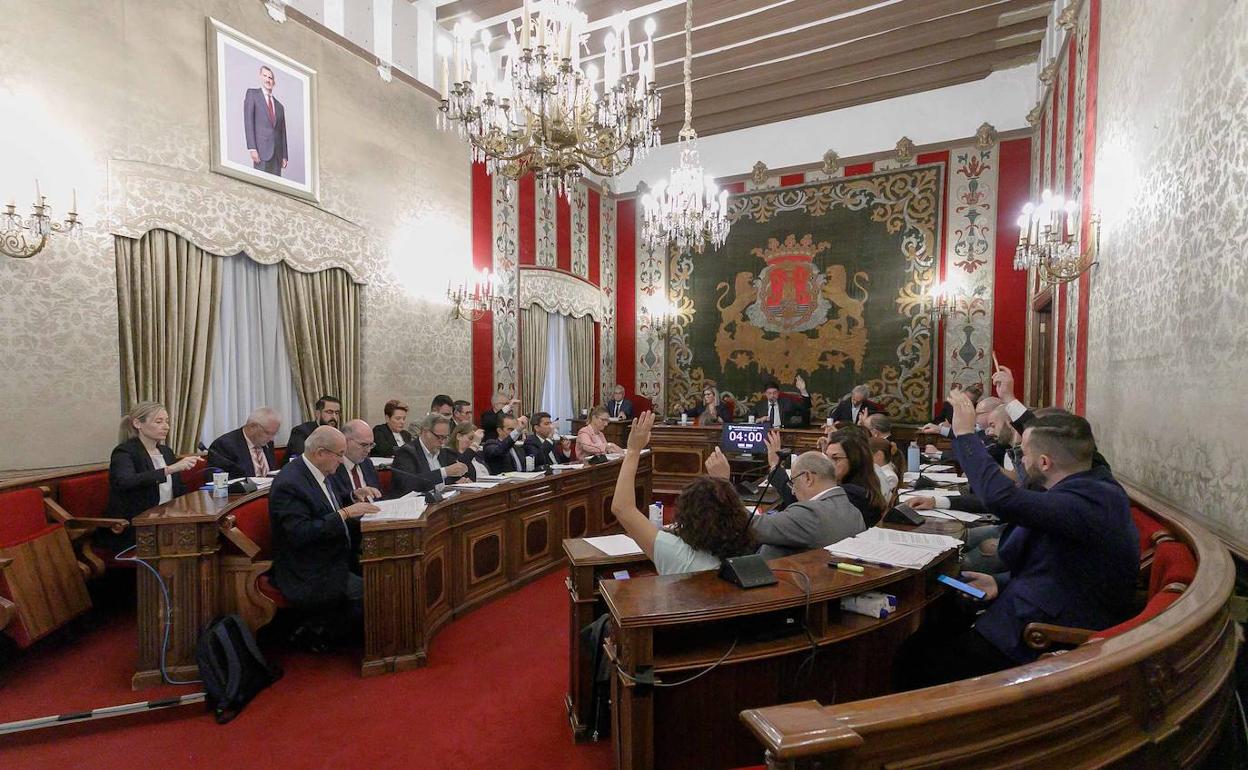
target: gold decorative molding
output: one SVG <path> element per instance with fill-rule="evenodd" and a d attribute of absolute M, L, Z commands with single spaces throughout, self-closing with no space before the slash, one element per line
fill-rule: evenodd
<path fill-rule="evenodd" d="M 1052 84 L 1055 78 L 1058 65 L 1058 58 L 1054 57 L 1049 61 L 1041 71 L 1038 78 L 1047 86 Z"/>
<path fill-rule="evenodd" d="M 896 151 L 898 160 L 903 163 L 908 163 L 914 158 L 915 152 L 915 144 L 907 137 L 903 136 L 896 144 Z"/>
<path fill-rule="evenodd" d="M 1026 118 L 1028 124 L 1034 128 L 1039 124 L 1042 114 L 1043 104 L 1043 100 L 1037 103 L 1027 115 Z"/>
<path fill-rule="evenodd" d="M 1061 28 L 1065 30 L 1072 30 L 1076 27 L 1081 4 L 1080 0 L 1072 0 L 1063 10 L 1056 19 L 1056 24 Z"/>
<path fill-rule="evenodd" d="M 768 179 L 768 167 L 762 161 L 758 161 L 752 166 L 751 179 L 756 186 L 765 186 Z"/>
<path fill-rule="evenodd" d="M 980 149 L 987 149 L 997 142 L 997 133 L 994 126 L 985 121 L 977 130 L 976 135 L 976 146 Z"/>
<path fill-rule="evenodd" d="M 839 155 L 834 151 L 830 149 L 823 155 L 822 162 L 822 169 L 823 173 L 829 176 L 834 176 L 841 165 Z"/>

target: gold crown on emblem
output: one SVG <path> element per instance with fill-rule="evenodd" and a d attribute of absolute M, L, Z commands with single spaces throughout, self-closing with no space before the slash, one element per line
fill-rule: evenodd
<path fill-rule="evenodd" d="M 754 248 L 750 252 L 770 263 L 786 257 L 797 256 L 804 256 L 813 261 L 814 257 L 824 250 L 830 247 L 830 243 L 825 241 L 815 243 L 811 234 L 804 235 L 799 241 L 795 235 L 790 234 L 781 242 L 775 238 L 769 238 L 767 248 Z"/>

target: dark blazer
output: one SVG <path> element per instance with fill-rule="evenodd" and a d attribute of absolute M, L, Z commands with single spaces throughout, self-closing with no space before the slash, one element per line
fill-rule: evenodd
<path fill-rule="evenodd" d="M 401 447 L 396 453 L 392 467 L 391 497 L 400 497 L 411 492 L 427 492 L 436 488 L 443 480 L 441 469 L 431 469 L 424 452 L 424 448 L 418 440 Z M 441 447 L 438 453 L 438 460 L 443 468 L 461 460 L 456 454 L 446 447 Z M 448 483 L 452 483 L 459 477 L 449 476 L 444 480 Z"/>
<path fill-rule="evenodd" d="M 332 482 L 338 485 L 339 491 L 346 497 L 351 498 L 355 488 L 350 475 L 347 470 L 345 464 L 340 464 L 334 475 L 330 477 Z M 365 485 L 381 491 L 381 486 L 377 470 L 369 458 L 365 458 L 358 466 Z"/>
<path fill-rule="evenodd" d="M 852 401 L 850 397 L 846 397 L 837 404 L 829 415 L 835 423 L 845 422 L 850 423 L 854 422 Z M 881 411 L 877 404 L 869 400 L 865 399 L 860 406 L 860 415 L 862 408 L 866 408 L 869 415 L 876 412 Z"/>
<path fill-rule="evenodd" d="M 782 425 L 772 427 L 801 427 L 808 423 L 812 402 L 810 396 L 800 397 L 801 401 L 796 401 L 791 398 L 787 398 L 782 395 L 777 401 L 779 405 Z M 759 420 L 765 420 L 769 412 L 768 401 L 764 399 L 754 403 L 751 413 Z"/>
<path fill-rule="evenodd" d="M 482 447 L 483 460 L 493 476 L 510 471 L 522 471 L 526 470 L 524 461 L 527 456 L 527 449 L 524 443 L 513 439 L 509 433 L 504 439 L 490 438 L 485 440 Z M 518 456 L 520 465 L 516 467 L 512 449 L 514 448 L 514 454 Z"/>
<path fill-rule="evenodd" d="M 111 451 L 109 471 L 109 495 L 105 517 L 129 520 L 158 504 L 160 496 L 159 486 L 168 478 L 165 469 L 157 469 L 138 437 L 125 440 Z M 96 531 L 94 538 L 96 543 L 115 552 L 135 544 L 134 528 L 129 527 L 119 535 L 102 529 Z M 158 448 L 167 466 L 177 462 L 177 457 L 168 446 L 159 443 Z M 173 497 L 181 496 L 187 492 L 179 474 L 172 474 Z"/>
<path fill-rule="evenodd" d="M 374 446 L 370 453 L 371 457 L 394 457 L 398 447 L 393 434 L 388 425 L 384 423 L 373 427 Z M 412 434 L 406 430 L 399 431 L 405 446 L 413 442 Z"/>
<path fill-rule="evenodd" d="M 245 92 L 243 115 L 245 138 L 247 149 L 257 151 L 261 161 L 268 161 L 273 159 L 288 160 L 286 123 L 283 104 L 276 97 L 272 97 L 275 119 L 270 121 L 266 100 L 262 88 L 250 88 Z"/>
<path fill-rule="evenodd" d="M 269 492 L 269 512 L 272 530 L 273 580 L 285 597 L 298 606 L 315 606 L 338 602 L 345 598 L 352 553 L 352 534 L 350 528 L 322 492 L 306 462 L 300 460 L 286 464 L 274 481 Z M 352 503 L 330 477 L 325 485 L 341 508 Z"/>
<path fill-rule="evenodd" d="M 605 407 L 609 414 L 613 419 L 619 416 L 629 419 L 634 418 L 634 408 L 631 400 L 627 397 L 618 402 L 613 400 L 606 402 Z"/>
<path fill-rule="evenodd" d="M 1020 488 L 1001 471 L 976 436 L 969 434 L 953 438 L 956 455 L 976 495 L 1006 524 L 997 553 L 1009 568 L 1009 573 L 997 576 L 999 595 L 975 623 L 976 630 L 1004 654 L 1020 664 L 1038 657 L 1023 641 L 1024 626 L 1034 621 L 1101 630 L 1116 624 L 1131 616 L 1139 562 L 1139 542 L 1126 493 L 1103 465 L 1067 477 L 1045 492 Z"/>
<path fill-rule="evenodd" d="M 247 440 L 241 428 L 225 433 L 214 440 L 208 449 L 207 460 L 208 466 L 218 468 L 228 473 L 230 478 L 247 477 L 256 476 L 255 463 L 249 450 Z M 278 471 L 273 443 L 270 441 L 262 447 L 269 469 Z"/>
<path fill-rule="evenodd" d="M 867 527 L 872 527 L 879 523 L 883 515 L 883 511 L 877 511 L 870 506 L 868 494 L 861 486 L 852 483 L 840 485 L 850 503 L 857 509 Z M 772 510 L 778 511 L 786 510 L 789 506 L 798 503 L 797 499 L 792 490 L 788 473 L 778 465 L 771 470 L 768 478 L 769 482 L 776 490 L 780 498 L 779 504 Z"/>
<path fill-rule="evenodd" d="M 728 406 L 722 402 L 718 402 L 715 407 L 715 417 L 722 423 L 732 422 L 733 418 L 732 412 Z M 695 422 L 705 413 L 706 409 L 705 403 L 699 403 L 695 407 L 685 410 L 684 414 L 689 418 L 690 422 Z"/>
<path fill-rule="evenodd" d="M 562 464 L 570 462 L 570 457 L 563 452 L 560 446 L 560 442 L 552 439 L 543 439 L 539 436 L 532 434 L 527 437 L 524 442 L 524 451 L 521 457 L 530 456 L 535 457 L 535 468 L 545 468 L 555 464 Z"/>
<path fill-rule="evenodd" d="M 843 488 L 835 488 L 824 497 L 817 500 L 791 503 L 781 511 L 754 517 L 751 522 L 755 540 L 762 545 L 758 553 L 767 560 L 826 546 L 865 531 L 866 527 L 861 513 L 849 500 Z"/>
<path fill-rule="evenodd" d="M 286 463 L 289 463 L 296 456 L 302 454 L 306 440 L 310 435 L 319 425 L 315 420 L 295 425 L 291 430 L 286 447 Z"/>

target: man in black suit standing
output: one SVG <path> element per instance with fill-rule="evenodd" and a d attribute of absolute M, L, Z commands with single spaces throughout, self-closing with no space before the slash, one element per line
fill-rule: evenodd
<path fill-rule="evenodd" d="M 226 433 L 216 438 L 208 448 L 207 461 L 209 466 L 218 468 L 233 478 L 264 476 L 277 469 L 273 440 L 281 426 L 281 417 L 273 408 L 265 406 L 253 411 L 241 428 Z"/>
<path fill-rule="evenodd" d="M 811 407 L 811 400 L 804 380 L 800 375 L 795 378 L 794 384 L 802 398 L 801 402 L 780 398 L 780 386 L 774 379 L 764 385 L 764 400 L 755 403 L 751 412 L 758 421 L 769 423 L 773 428 L 790 427 L 803 427 L 809 420 L 809 414 Z"/>
<path fill-rule="evenodd" d="M 523 439 L 523 432 L 529 423 L 527 417 L 522 416 L 517 418 L 510 414 L 504 414 L 496 429 L 496 435 L 485 440 L 482 447 L 485 462 L 492 475 L 500 475 L 505 472 L 518 471 L 522 472 L 528 470 L 525 458 L 528 457 Z"/>
<path fill-rule="evenodd" d="M 284 106 L 273 94 L 276 80 L 273 70 L 267 66 L 260 66 L 260 88 L 249 88 L 245 94 L 243 109 L 244 130 L 246 143 L 254 168 L 276 176 L 281 176 L 288 163 L 287 134 Z"/>
<path fill-rule="evenodd" d="M 609 417 L 613 420 L 631 420 L 634 415 L 634 409 L 631 400 L 625 397 L 625 389 L 623 385 L 617 383 L 612 392 L 612 399 L 605 404 Z"/>
<path fill-rule="evenodd" d="M 335 396 L 323 395 L 315 402 L 314 419 L 296 426 L 291 431 L 287 444 L 286 462 L 290 462 L 294 456 L 303 453 L 304 443 L 309 435 L 319 426 L 328 426 L 337 428 L 342 415 L 341 401 Z"/>
<path fill-rule="evenodd" d="M 356 419 L 343 426 L 342 432 L 346 440 L 346 449 L 341 463 L 331 480 L 355 500 L 371 502 L 382 497 L 380 480 L 376 469 L 368 455 L 374 446 L 372 429 L 366 421 Z"/>
<path fill-rule="evenodd" d="M 446 444 L 452 428 L 450 419 L 440 414 L 432 413 L 421 420 L 419 439 L 400 448 L 396 453 L 392 467 L 392 496 L 400 497 L 411 492 L 426 492 L 437 489 L 447 483 L 452 483 L 468 473 L 468 468 Z"/>
<path fill-rule="evenodd" d="M 280 591 L 296 607 L 313 610 L 326 610 L 330 618 L 345 601 L 355 616 L 362 618 L 363 579 L 350 570 L 353 538 L 358 535 L 358 519 L 368 513 L 376 512 L 379 508 L 367 502 L 355 502 L 331 480 L 338 468 L 346 448 L 346 438 L 335 428 L 321 425 L 308 437 L 301 455 L 282 469 L 270 488 L 269 507 L 273 538 L 273 579 Z"/>
<path fill-rule="evenodd" d="M 554 464 L 561 464 L 570 462 L 570 458 L 561 446 L 560 438 L 556 433 L 554 425 L 549 414 L 545 412 L 537 412 L 532 419 L 534 433 L 526 438 L 524 444 L 524 450 L 527 455 L 533 457 L 536 469 L 541 469 L 549 467 Z"/>
<path fill-rule="evenodd" d="M 869 390 L 865 385 L 857 385 L 852 390 L 849 396 L 841 400 L 834 408 L 830 415 L 836 425 L 847 424 L 857 425 L 865 414 L 871 414 L 880 410 L 877 405 L 868 400 Z"/>

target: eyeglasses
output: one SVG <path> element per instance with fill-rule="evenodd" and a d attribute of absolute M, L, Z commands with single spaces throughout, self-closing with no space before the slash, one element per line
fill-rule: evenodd
<path fill-rule="evenodd" d="M 321 448 L 321 452 L 322 451 L 329 453 L 341 459 L 345 456 L 345 451 L 334 451 L 327 448 Z"/>
<path fill-rule="evenodd" d="M 355 443 L 361 447 L 365 449 L 370 450 L 376 446 L 376 442 L 363 442 L 356 440 L 352 439 L 353 443 Z"/>
<path fill-rule="evenodd" d="M 800 477 L 808 475 L 812 475 L 812 472 L 807 471 L 803 471 L 795 474 L 790 479 L 791 483 L 795 483 Z"/>
<path fill-rule="evenodd" d="M 440 434 L 435 432 L 429 431 L 429 435 L 431 435 L 434 439 L 440 443 L 445 443 L 449 438 L 449 433 L 445 434 Z"/>

